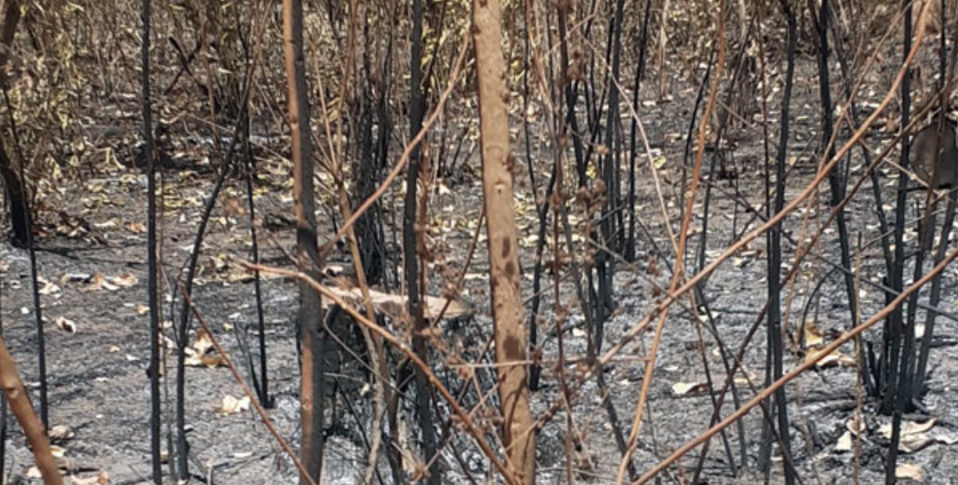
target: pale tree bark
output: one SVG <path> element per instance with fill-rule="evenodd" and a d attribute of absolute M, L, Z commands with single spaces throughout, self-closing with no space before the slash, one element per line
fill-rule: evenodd
<path fill-rule="evenodd" d="M 305 72 L 303 42 L 303 10 L 301 0 L 283 0 L 284 59 L 287 77 L 289 121 L 291 134 L 294 185 L 293 193 L 297 232 L 297 261 L 299 270 L 318 280 L 318 256 L 313 177 L 314 170 L 309 123 L 309 108 Z M 324 384 L 321 336 L 319 332 L 322 316 L 322 308 L 319 294 L 306 283 L 302 281 L 299 286 L 300 302 L 297 319 L 301 350 L 301 417 L 302 429 L 301 460 L 310 476 L 300 475 L 300 484 L 320 483 L 323 454 L 323 440 Z"/>
<path fill-rule="evenodd" d="M 510 153 L 507 103 L 509 95 L 505 80 L 506 66 L 501 50 L 501 8 L 498 0 L 473 0 L 473 30 L 477 63 L 483 188 L 487 224 L 496 356 L 498 367 L 499 390 L 503 419 L 502 440 L 507 452 L 510 467 L 518 476 L 520 482 L 528 485 L 535 484 L 535 433 L 533 429 L 526 382 L 526 366 L 514 364 L 526 361 L 526 337 L 522 322 L 522 303 L 519 291 L 519 268 L 516 224 L 513 203 L 513 170 L 518 169 L 516 160 Z"/>

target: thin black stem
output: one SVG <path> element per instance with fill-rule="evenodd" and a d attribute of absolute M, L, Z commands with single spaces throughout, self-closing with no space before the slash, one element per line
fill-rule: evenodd
<path fill-rule="evenodd" d="M 408 308 L 414 327 L 413 345 L 416 353 L 425 362 L 429 361 L 428 349 L 421 331 L 426 327 L 422 311 L 420 279 L 420 263 L 417 249 L 419 234 L 417 226 L 418 186 L 421 167 L 421 150 L 417 144 L 410 155 L 406 175 L 406 192 L 404 200 L 402 233 L 404 274 L 408 298 Z M 412 29 L 410 43 L 410 80 L 409 121 L 411 137 L 421 129 L 425 108 L 422 85 L 423 25 L 423 9 L 422 0 L 412 0 Z M 417 368 L 415 372 L 417 388 L 415 405 L 422 434 L 422 456 L 430 457 L 434 455 L 436 450 L 436 435 L 434 427 L 432 409 L 430 403 L 431 391 L 424 373 Z M 442 475 L 438 463 L 434 462 L 429 471 L 428 485 L 439 485 L 442 481 Z"/>
<path fill-rule="evenodd" d="M 29 257 L 36 331 L 37 335 L 37 349 L 38 371 L 40 384 L 39 391 L 40 397 L 39 401 L 40 417 L 45 429 L 49 429 L 48 388 L 46 357 L 45 333 L 43 328 L 38 276 L 38 269 L 32 219 L 33 217 L 28 194 L 28 186 L 25 175 L 25 169 L 26 159 L 23 154 L 13 111 L 13 107 L 8 94 L 8 85 L 3 81 L 0 85 L 2 89 L 12 137 L 14 151 L 17 155 L 19 166 L 19 177 L 21 185 L 20 197 L 23 209 L 22 213 Z M 4 150 L 1 145 L 0 150 Z"/>
<path fill-rule="evenodd" d="M 882 402 L 881 411 L 886 414 L 892 413 L 895 406 L 895 391 L 899 377 L 897 372 L 901 355 L 901 332 L 904 321 L 901 306 L 897 306 L 889 315 L 885 322 L 885 331 L 883 335 L 883 350 L 880 363 L 882 371 L 881 388 Z M 907 185 L 908 177 L 899 177 L 897 191 L 894 233 L 894 262 L 888 284 L 894 290 L 900 292 L 904 289 L 903 277 L 905 256 L 904 247 L 904 234 L 907 205 Z M 909 69 L 903 78 L 901 84 L 901 126 L 907 125 L 910 120 L 910 90 L 911 70 Z M 910 0 L 903 0 L 905 10 L 903 36 L 903 56 L 907 56 L 911 48 L 912 16 Z M 901 139 L 900 165 L 907 169 L 910 156 L 910 136 L 906 133 Z M 897 450 L 890 449 L 887 459 L 890 464 L 897 457 Z M 894 467 L 892 466 L 892 475 L 894 475 Z"/>
<path fill-rule="evenodd" d="M 634 117 L 631 121 L 630 137 L 628 195 L 629 224 L 624 257 L 628 262 L 634 262 L 636 257 L 636 214 L 635 210 L 636 198 L 636 187 L 635 182 L 637 151 L 637 142 L 636 138 L 638 119 Z M 651 0 L 646 0 L 640 44 L 639 59 L 637 64 L 632 103 L 634 111 L 639 112 L 639 96 L 641 84 L 645 69 L 645 61 L 648 48 L 647 43 L 647 37 L 651 7 Z"/>
<path fill-rule="evenodd" d="M 901 420 L 906 400 L 905 391 L 905 373 L 908 368 L 914 332 L 914 328 L 903 328 L 902 308 L 899 304 L 886 320 L 886 333 L 883 337 L 885 349 L 889 351 L 887 360 L 884 352 L 882 356 L 886 377 L 881 383 L 885 391 L 881 411 L 892 414 L 892 433 L 885 463 L 885 485 L 894 485 L 897 479 L 896 474 L 898 448 L 901 432 Z M 903 240 L 907 197 L 907 177 L 899 177 L 896 212 L 895 239 L 895 263 L 891 277 L 890 287 L 899 291 L 903 290 L 904 254 Z M 910 118 L 910 68 L 903 77 L 901 85 L 901 125 L 906 127 Z M 911 0 L 903 0 L 904 15 L 903 42 L 903 58 L 907 58 L 911 47 L 912 23 Z M 910 156 L 910 137 L 906 134 L 902 137 L 901 166 L 907 169 Z M 900 347 L 903 339 L 904 349 Z"/>
<path fill-rule="evenodd" d="M 177 331 L 177 343 L 178 347 L 175 413 L 177 437 L 177 471 L 180 479 L 185 480 L 189 478 L 188 465 L 189 447 L 186 435 L 185 410 L 185 370 L 186 348 L 188 344 L 190 321 L 189 299 L 184 298 L 180 304 Z M 241 114 L 233 133 L 222 167 L 212 190 L 207 199 L 195 233 L 192 249 L 186 268 L 186 274 L 182 284 L 182 290 L 187 296 L 192 296 L 192 288 L 202 244 L 207 226 L 220 192 L 232 167 L 239 134 L 245 121 L 247 104 L 244 102 Z"/>
<path fill-rule="evenodd" d="M 770 232 L 768 247 L 768 296 L 769 300 L 768 331 L 769 347 L 768 351 L 772 366 L 770 378 L 777 381 L 784 374 L 784 344 L 781 329 L 782 322 L 780 282 L 782 257 L 782 225 L 780 221 Z M 795 67 L 795 56 L 797 45 L 797 27 L 795 17 L 788 0 L 782 0 L 782 6 L 788 27 L 787 54 L 787 65 L 783 91 L 780 124 L 779 149 L 776 159 L 776 190 L 774 206 L 775 213 L 781 212 L 784 206 L 785 178 L 789 129 L 789 114 Z M 790 433 L 785 389 L 783 386 L 774 393 L 776 409 L 774 414 L 778 422 L 778 433 L 781 439 L 780 443 L 782 455 L 792 456 L 790 444 Z M 795 471 L 792 464 L 787 459 L 783 462 L 786 485 L 795 485 Z"/>
<path fill-rule="evenodd" d="M 254 271 L 254 288 L 256 303 L 260 371 L 258 378 L 250 362 L 250 371 L 261 405 L 265 408 L 272 408 L 273 403 L 269 396 L 268 388 L 267 353 L 265 334 L 265 321 L 262 301 L 261 275 L 259 271 Z M 246 184 L 248 203 L 251 244 L 251 257 L 254 264 L 258 265 L 260 260 L 256 226 L 255 222 L 254 179 L 256 167 L 254 158 L 249 140 L 249 122 L 245 126 L 246 135 L 243 142 L 246 161 Z"/>
<path fill-rule="evenodd" d="M 825 144 L 831 139 L 834 130 L 832 117 L 833 109 L 831 96 L 830 75 L 828 60 L 829 54 L 828 34 L 829 12 L 829 0 L 822 0 L 818 17 L 819 48 L 818 63 L 820 97 L 823 129 L 822 138 Z M 841 262 L 844 268 L 851 270 L 851 263 L 849 243 L 849 236 L 844 209 L 840 208 L 836 218 Z M 844 198 L 846 181 L 842 174 L 842 164 L 837 164 L 828 174 L 832 207 L 838 205 Z M 847 294 L 850 317 L 850 325 L 858 321 L 857 314 L 857 298 L 853 273 L 849 271 L 844 273 L 844 280 Z M 835 147 L 834 143 L 829 143 L 825 160 L 831 160 L 835 154 Z"/>
<path fill-rule="evenodd" d="M 151 439 L 152 476 L 154 485 L 162 485 L 161 437 L 160 352 L 160 310 L 158 294 L 158 274 L 156 194 L 156 166 L 153 154 L 153 142 L 150 81 L 150 32 L 151 0 L 141 0 L 141 20 L 142 26 L 141 43 L 141 87 L 142 133 L 144 148 L 143 152 L 148 168 L 147 204 L 148 208 L 147 220 L 148 226 L 147 250 L 148 268 L 148 294 L 150 313 L 150 373 L 151 417 L 150 425 Z"/>
<path fill-rule="evenodd" d="M 922 397 L 933 336 L 938 312 L 931 310 L 926 313 L 925 329 L 922 338 L 912 391 L 912 399 L 917 401 Z M 946 256 L 951 229 L 955 219 L 956 207 L 956 199 L 958 195 L 955 191 L 951 191 L 948 198 L 946 211 L 941 231 L 940 241 L 934 257 L 934 263 L 936 267 Z M 929 301 L 930 306 L 936 307 L 941 300 L 942 278 L 937 276 L 932 280 Z"/>

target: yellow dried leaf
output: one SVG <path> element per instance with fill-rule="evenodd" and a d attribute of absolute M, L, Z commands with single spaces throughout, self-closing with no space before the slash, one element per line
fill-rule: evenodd
<path fill-rule="evenodd" d="M 821 345 L 824 341 L 823 335 L 821 331 L 813 321 L 809 320 L 804 323 L 804 339 L 806 347 L 813 347 Z"/>
<path fill-rule="evenodd" d="M 139 234 L 146 233 L 147 229 L 144 224 L 136 221 L 132 221 L 127 225 L 127 229 L 131 232 L 135 234 Z"/>
<path fill-rule="evenodd" d="M 138 282 L 138 278 L 130 272 L 126 274 L 107 278 L 108 282 L 118 287 L 130 287 L 135 286 Z"/>

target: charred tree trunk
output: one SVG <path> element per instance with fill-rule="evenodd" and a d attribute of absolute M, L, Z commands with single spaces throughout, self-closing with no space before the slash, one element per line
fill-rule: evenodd
<path fill-rule="evenodd" d="M 10 219 L 12 228 L 11 243 L 14 247 L 25 249 L 29 247 L 28 237 L 29 225 L 29 216 L 23 202 L 27 196 L 24 187 L 19 178 L 11 167 L 11 162 L 4 149 L 0 149 L 0 174 L 4 182 L 6 195 L 10 209 Z"/>
<path fill-rule="evenodd" d="M 902 329 L 904 322 L 902 307 L 898 305 L 886 319 L 882 338 L 883 348 L 879 365 L 881 373 L 877 390 L 882 400 L 881 413 L 892 414 L 895 407 L 895 388 L 897 390 L 899 361 L 901 357 Z M 897 196 L 893 239 L 894 249 L 894 264 L 887 285 L 894 291 L 900 293 L 904 287 L 904 263 L 906 255 L 904 249 L 904 231 L 906 223 L 908 177 L 900 177 Z M 911 71 L 909 68 L 901 82 L 901 118 L 903 125 L 910 122 L 910 101 Z M 903 57 L 907 56 L 911 48 L 912 24 L 911 2 L 904 2 Z M 901 140 L 900 165 L 907 169 L 911 150 L 910 137 L 906 134 Z M 886 303 L 895 298 L 886 292 Z M 897 450 L 890 450 L 889 455 L 897 454 Z"/>
<path fill-rule="evenodd" d="M 768 262 L 767 272 L 769 307 L 767 331 L 768 343 L 768 355 L 767 362 L 771 364 L 766 370 L 766 385 L 781 378 L 784 373 L 784 344 L 781 329 L 782 321 L 781 302 L 782 225 L 780 221 L 769 233 L 767 241 Z M 779 151 L 776 158 L 775 196 L 773 213 L 781 212 L 784 206 L 787 148 L 789 132 L 789 112 L 795 65 L 795 58 L 797 38 L 797 22 L 789 0 L 781 0 L 782 7 L 788 26 L 787 49 L 787 63 L 782 100 L 779 141 Z M 774 393 L 775 407 L 770 416 L 777 419 L 777 423 L 772 424 L 773 419 L 766 420 L 763 429 L 763 439 L 776 434 L 770 427 L 777 424 L 777 434 L 782 448 L 779 452 L 786 457 L 791 457 L 790 442 L 790 431 L 788 421 L 786 392 L 784 386 Z M 768 478 L 769 469 L 768 462 L 764 458 L 770 455 L 772 440 L 768 439 L 763 442 L 761 465 Z M 795 484 L 795 472 L 789 459 L 784 459 L 783 464 L 786 484 L 791 485 Z"/>
<path fill-rule="evenodd" d="M 629 222 L 624 256 L 626 261 L 634 262 L 636 257 L 636 216 L 635 212 L 636 200 L 636 169 L 637 147 L 636 133 L 638 120 L 633 118 L 631 124 L 630 139 L 629 162 L 628 194 L 627 203 Z M 647 37 L 651 7 L 651 0 L 646 0 L 644 10 L 641 34 L 640 47 L 633 90 L 632 106 L 635 111 L 639 111 L 639 99 L 641 84 L 644 75 L 646 56 L 648 49 Z"/>
<path fill-rule="evenodd" d="M 160 308 L 158 288 L 158 271 L 159 265 L 157 249 L 156 204 L 156 168 L 153 155 L 153 141 L 149 67 L 150 37 L 150 21 L 151 9 L 150 0 L 142 0 L 141 20 L 143 32 L 141 49 L 142 131 L 147 168 L 148 185 L 147 194 L 148 212 L 147 216 L 148 232 L 147 250 L 148 270 L 148 299 L 150 311 L 150 421 L 152 476 L 154 485 L 162 485 L 161 432 L 160 355 Z"/>
<path fill-rule="evenodd" d="M 403 213 L 403 252 L 404 274 L 408 298 L 408 309 L 415 331 L 412 338 L 414 350 L 423 361 L 429 363 L 428 352 L 423 332 L 426 328 L 421 302 L 418 246 L 419 234 L 417 227 L 418 185 L 422 161 L 422 150 L 416 145 L 410 155 L 406 177 L 406 190 Z M 414 137 L 421 129 L 425 109 L 422 88 L 422 71 L 421 67 L 423 54 L 422 27 L 422 0 L 412 0 L 412 24 L 410 62 L 410 102 L 409 106 L 410 138 Z M 436 437 L 431 400 L 431 391 L 426 377 L 420 369 L 416 369 L 416 408 L 422 434 L 422 454 L 424 462 L 430 460 L 436 452 Z M 434 460 L 428 472 L 428 485 L 436 485 L 443 483 L 438 460 Z"/>
<path fill-rule="evenodd" d="M 284 0 L 283 6 L 284 54 L 287 79 L 289 120 L 292 143 L 294 212 L 296 217 L 297 259 L 299 270 L 317 280 L 319 264 L 313 182 L 313 162 L 309 123 L 310 119 L 303 44 L 303 9 L 301 0 Z M 297 322 L 302 351 L 301 366 L 301 419 L 302 427 L 301 460 L 310 475 L 300 475 L 300 484 L 319 483 L 323 456 L 324 374 L 322 352 L 323 342 L 320 330 L 323 312 L 319 294 L 304 281 L 299 284 L 300 301 Z"/>
<path fill-rule="evenodd" d="M 25 201 L 28 200 L 24 182 L 20 180 L 13 168 L 11 161 L 4 148 L 0 145 L 0 175 L 3 179 L 10 208 L 10 218 L 12 229 L 11 242 L 15 247 L 23 249 L 29 247 L 30 233 L 30 220 Z M 0 68 L 4 72 L 10 56 L 10 48 L 21 16 L 20 1 L 11 0 L 6 2 L 0 26 L 0 44 L 7 47 L 0 52 Z M 6 83 L 6 78 L 0 81 Z"/>
<path fill-rule="evenodd" d="M 822 108 L 823 131 L 822 136 L 823 143 L 828 143 L 834 130 L 832 117 L 833 109 L 830 88 L 830 74 L 828 65 L 829 49 L 828 38 L 829 4 L 828 0 L 822 0 L 820 11 L 817 24 L 819 37 L 819 50 L 818 61 L 820 100 Z M 849 237 L 844 208 L 840 208 L 836 218 L 836 223 L 838 228 L 841 264 L 844 269 L 844 278 L 848 297 L 850 317 L 850 326 L 858 321 L 857 310 L 857 297 L 854 287 L 854 278 L 851 266 L 851 258 L 849 244 Z M 846 184 L 842 164 L 838 164 L 830 172 L 828 177 L 831 197 L 830 203 L 833 207 L 839 205 L 845 196 Z M 835 154 L 834 144 L 830 144 L 825 160 L 831 160 Z M 815 12 L 809 12 L 813 17 Z"/>
<path fill-rule="evenodd" d="M 588 181 L 587 168 L 588 155 L 584 154 L 583 142 L 581 138 L 575 111 L 577 91 L 570 79 L 561 86 L 564 91 L 567 105 L 566 122 L 574 136 L 570 137 L 573 144 L 576 162 L 577 182 L 579 187 L 585 187 Z M 570 68 L 568 40 L 568 17 L 571 3 L 567 1 L 559 1 L 557 5 L 560 51 L 560 69 L 564 72 Z"/>
<path fill-rule="evenodd" d="M 613 30 L 611 52 L 612 71 L 608 86 L 609 94 L 605 144 L 609 151 L 602 159 L 602 176 L 605 186 L 605 202 L 602 211 L 601 233 L 603 249 L 597 252 L 595 263 L 598 280 L 598 295 L 593 333 L 593 347 L 589 349 L 589 357 L 594 358 L 601 350 L 604 332 L 604 323 L 613 313 L 615 304 L 613 298 L 614 289 L 615 261 L 610 252 L 619 253 L 623 247 L 620 202 L 619 166 L 621 146 L 619 96 L 619 85 L 622 21 L 624 14 L 624 0 L 618 0 L 612 26 Z"/>

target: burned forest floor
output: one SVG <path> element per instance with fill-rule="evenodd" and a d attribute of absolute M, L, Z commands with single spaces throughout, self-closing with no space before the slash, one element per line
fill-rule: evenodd
<path fill-rule="evenodd" d="M 116 484 L 146 483 L 150 470 L 149 409 L 149 338 L 146 281 L 146 175 L 132 164 L 137 119 L 107 120 L 112 136 L 91 127 L 87 141 L 98 150 L 113 149 L 117 163 L 84 166 L 71 182 L 40 186 L 36 247 L 49 380 L 50 426 L 69 426 L 73 437 L 58 443 L 73 474 L 85 479 L 105 470 Z M 684 301 L 676 304 L 666 320 L 634 464 L 641 473 L 708 428 L 713 408 L 709 384 L 719 389 L 726 377 L 719 343 L 736 353 L 767 300 L 765 242 L 762 236 L 722 265 L 702 287 L 715 331 Z M 605 326 L 603 351 L 616 343 L 653 310 L 671 279 L 669 262 L 674 262 L 651 167 L 655 167 L 673 232 L 679 228 L 685 142 L 697 87 L 685 82 L 663 101 L 643 92 L 640 114 L 652 144 L 650 158 L 638 156 L 636 215 L 647 232 L 638 232 L 635 264 L 617 261 L 614 296 L 618 309 Z M 226 484 L 290 484 L 298 481 L 294 466 L 248 404 L 228 368 L 201 364 L 187 367 L 187 421 L 193 481 Z M 615 409 L 621 431 L 628 437 L 654 333 L 655 320 L 602 371 L 602 386 L 593 378 L 538 432 L 538 483 L 563 483 L 568 472 L 566 445 L 572 444 L 572 473 L 578 483 L 612 483 L 621 458 L 607 406 Z M 492 331 L 484 228 L 470 267 L 462 267 L 481 214 L 481 183 L 474 117 L 463 116 L 453 133 L 473 123 L 453 177 L 431 185 L 427 235 L 435 257 L 428 267 L 429 294 L 439 296 L 447 269 L 465 273 L 462 296 L 476 311 L 472 318 L 440 324 L 447 344 L 476 360 Z M 246 334 L 256 359 L 257 313 L 251 275 L 240 263 L 250 257 L 250 240 L 245 181 L 232 173 L 214 210 L 201 251 L 192 299 L 247 381 L 249 377 L 237 335 Z M 848 343 L 825 365 L 806 373 L 787 386 L 793 458 L 803 483 L 851 483 L 854 457 L 848 423 L 856 414 L 855 348 Z M 958 271 L 952 266 L 945 271 L 925 412 L 907 416 L 911 447 L 898 461 L 921 470 L 917 483 L 958 484 L 958 400 L 954 399 L 958 367 Z M 222 158 L 222 148 L 170 126 L 174 163 L 163 170 L 161 217 L 163 321 L 178 319 L 180 298 L 171 298 L 190 254 L 198 223 Z M 744 232 L 760 225 L 745 204 L 764 214 L 764 153 L 760 123 L 732 129 L 733 144 L 706 153 L 702 171 L 713 188 L 704 255 L 711 262 Z M 296 447 L 299 440 L 299 387 L 295 324 L 298 297 L 296 281 L 263 274 L 262 291 L 270 391 L 276 400 L 268 415 L 282 437 Z M 837 232 L 830 226 L 800 271 L 788 306 L 788 334 L 827 343 L 852 326 L 843 277 L 827 262 L 839 262 Z M 327 380 L 336 404 L 329 414 L 325 480 L 331 484 L 355 483 L 365 466 L 364 444 L 371 414 L 370 393 L 362 367 L 330 341 L 336 367 Z M 263 264 L 289 268 L 294 241 L 290 165 L 282 156 L 285 137 L 263 132 L 254 191 Z M 4 337 L 37 404 L 37 339 L 28 253 L 4 243 L 0 247 L 3 268 L 0 307 Z M 801 58 L 792 105 L 786 201 L 795 197 L 814 176 L 820 157 L 818 90 L 814 59 Z M 752 483 L 762 435 L 762 411 L 758 409 L 711 441 L 702 477 L 710 484 Z M 860 263 L 862 321 L 884 306 L 884 294 L 872 285 L 885 276 L 871 185 L 867 181 L 848 207 L 850 233 L 865 240 Z M 530 393 L 537 418 L 561 398 L 552 274 L 544 272 L 539 334 L 544 365 L 540 390 Z M 864 397 L 865 430 L 861 434 L 861 483 L 883 482 L 888 417 L 877 414 L 875 400 Z M 516 184 L 523 297 L 529 302 L 538 224 L 529 175 L 523 170 Z M 570 277 L 563 273 L 559 288 L 565 317 L 562 337 L 568 377 L 580 370 L 588 341 Z M 485 482 L 492 469 L 469 438 L 458 436 L 442 453 L 447 483 Z M 723 418 L 765 386 L 766 338 L 762 323 L 743 357 L 744 370 L 735 377 L 737 395 L 722 406 Z M 812 205 L 786 218 L 783 274 L 790 269 L 806 215 L 816 228 L 828 210 L 827 186 L 823 183 Z M 531 154 L 540 198 L 554 158 L 543 115 L 531 118 Z M 384 198 L 386 252 L 391 265 L 399 261 L 402 217 L 398 183 Z M 16 422 L 9 416 L 6 470 L 30 483 L 31 456 Z M 704 184 L 695 203 L 690 236 L 689 271 L 696 269 L 704 218 Z M 166 351 L 163 430 L 171 430 L 175 353 Z M 664 475 L 664 484 L 690 480 L 701 449 L 696 449 Z M 885 204 L 894 200 L 898 171 L 886 163 L 880 169 Z M 584 251 L 584 208 L 569 203 L 576 245 Z M 795 368 L 812 350 L 795 342 L 789 346 L 784 370 Z M 521 119 L 514 116 L 512 152 L 525 162 Z M 876 126 L 867 139 L 874 150 L 893 139 L 893 130 Z M 461 387 L 457 372 L 436 359 L 434 369 L 454 389 Z M 321 243 L 333 233 L 333 209 L 319 212 Z M 857 148 L 850 159 L 850 185 L 863 175 L 865 166 Z M 780 97 L 769 98 L 769 131 L 777 134 Z M 331 255 L 329 265 L 349 267 L 349 256 L 344 250 Z M 881 323 L 865 333 L 865 341 L 880 346 Z M 414 424 L 401 430 L 410 449 L 417 449 Z M 908 242 L 915 247 L 917 222 L 909 210 Z M 773 483 L 781 479 L 782 457 L 772 457 Z M 722 157 L 723 174 L 706 172 L 714 157 Z M 383 484 L 391 481 L 384 457 L 378 469 Z M 415 423 L 411 405 L 403 406 L 405 421 Z M 551 234 L 544 259 L 552 259 Z M 477 375 L 488 374 L 488 366 L 476 366 Z M 477 379 L 486 392 L 492 381 Z M 908 203 L 925 200 L 915 192 Z M 354 352 L 365 355 L 360 339 Z M 743 454 L 750 469 L 740 469 Z"/>

